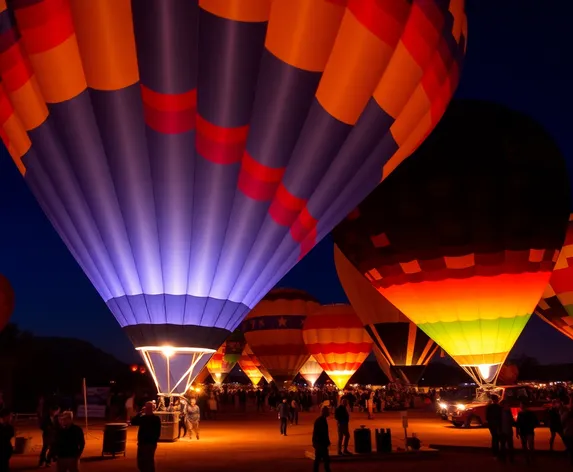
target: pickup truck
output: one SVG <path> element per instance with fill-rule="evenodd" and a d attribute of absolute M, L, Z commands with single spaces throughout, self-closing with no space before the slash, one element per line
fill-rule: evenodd
<path fill-rule="evenodd" d="M 517 419 L 521 401 L 525 400 L 529 403 L 531 411 L 535 413 L 540 424 L 547 424 L 548 420 L 548 413 L 551 403 L 536 400 L 535 390 L 533 387 L 525 385 L 515 385 L 513 386 L 487 386 L 476 388 L 476 395 L 475 399 L 468 403 L 461 402 L 454 405 L 449 405 L 448 410 L 448 420 L 456 427 L 487 426 L 486 415 L 486 408 L 491 401 L 491 395 L 497 395 L 500 400 L 505 402 L 511 409 L 514 419 Z"/>

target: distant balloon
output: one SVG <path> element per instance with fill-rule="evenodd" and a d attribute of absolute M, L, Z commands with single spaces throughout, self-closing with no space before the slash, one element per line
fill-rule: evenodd
<path fill-rule="evenodd" d="M 454 101 L 435 130 L 421 147 L 385 181 L 334 230 L 334 239 L 345 256 L 368 278 L 375 288 L 438 344 L 479 383 L 494 381 L 500 368 L 528 320 L 548 282 L 564 238 L 569 211 L 569 185 L 565 163 L 555 143 L 545 130 L 530 118 L 495 104 L 475 101 Z"/>
<path fill-rule="evenodd" d="M 217 385 L 222 384 L 225 379 L 235 366 L 236 362 L 227 362 L 225 352 L 226 345 L 224 343 L 213 355 L 209 361 L 206 365 L 207 370 Z"/>
<path fill-rule="evenodd" d="M 271 383 L 273 379 L 268 371 L 261 363 L 248 344 L 246 344 L 244 349 L 244 353 L 249 356 L 249 357 L 253 363 L 263 375 L 267 383 Z"/>
<path fill-rule="evenodd" d="M 14 310 L 15 306 L 15 293 L 8 279 L 4 276 L 0 274 L 0 331 L 6 326 Z"/>
<path fill-rule="evenodd" d="M 248 344 L 261 363 L 268 371 L 277 385 L 281 386 L 293 380 L 309 357 L 302 335 L 303 324 L 308 315 L 319 307 L 319 303 L 309 294 L 300 290 L 282 288 L 271 290 L 248 315 L 242 326 Z"/>
<path fill-rule="evenodd" d="M 324 370 L 316 360 L 311 355 L 300 370 L 300 374 L 304 379 L 307 383 L 308 382 L 312 388 Z"/>
<path fill-rule="evenodd" d="M 535 311 L 538 316 L 566 336 L 573 340 L 573 263 L 568 262 L 573 256 L 573 215 L 571 215 L 566 237 L 564 244 L 560 253 L 549 282 Z"/>
<path fill-rule="evenodd" d="M 372 342 L 368 334 L 364 329 L 360 320 L 350 305 L 344 304 L 337 304 L 333 305 L 323 305 L 304 321 L 303 338 L 309 352 L 316 360 L 339 389 L 343 389 L 348 381 L 372 351 Z"/>
<path fill-rule="evenodd" d="M 233 365 L 237 363 L 241 357 L 246 343 L 244 335 L 240 330 L 241 329 L 236 329 L 226 340 L 224 344 L 225 348 L 225 361 Z"/>
<path fill-rule="evenodd" d="M 361 321 L 377 347 L 377 352 L 384 356 L 404 382 L 411 384 L 418 383 L 427 365 L 439 347 L 420 329 L 373 287 L 371 283 L 361 274 L 335 245 L 334 250 L 334 258 L 337 272 L 342 286 L 348 298 Z"/>
<path fill-rule="evenodd" d="M 500 370 L 498 377 L 497 384 L 500 385 L 515 385 L 517 382 L 519 374 L 519 368 L 514 364 L 509 364 L 505 363 Z"/>
<path fill-rule="evenodd" d="M 263 375 L 259 368 L 256 366 L 251 357 L 247 352 L 243 352 L 243 353 L 238 362 L 240 367 L 245 374 L 255 387 L 257 385 L 263 377 Z"/>

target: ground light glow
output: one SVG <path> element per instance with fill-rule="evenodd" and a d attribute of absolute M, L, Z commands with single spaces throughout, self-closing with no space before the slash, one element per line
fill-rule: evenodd
<path fill-rule="evenodd" d="M 146 346 L 135 348 L 140 352 L 157 388 L 159 395 L 167 395 L 182 394 L 189 390 L 194 379 L 199 373 L 197 368 L 200 361 L 205 355 L 210 356 L 216 351 L 212 349 L 208 349 L 188 347 L 156 346 Z"/>

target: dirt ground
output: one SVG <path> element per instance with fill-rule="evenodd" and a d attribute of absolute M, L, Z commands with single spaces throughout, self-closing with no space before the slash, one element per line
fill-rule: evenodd
<path fill-rule="evenodd" d="M 240 414 L 231 412 L 215 421 L 202 421 L 200 440 L 186 439 L 171 443 L 159 443 L 156 455 L 156 469 L 161 472 L 187 470 L 211 472 L 224 470 L 256 472 L 260 471 L 271 472 L 312 470 L 312 461 L 305 457 L 305 452 L 311 450 L 312 425 L 317 413 L 304 413 L 300 415 L 298 426 L 289 426 L 287 437 L 280 435 L 276 412 Z M 340 472 L 351 471 L 398 470 L 406 472 L 417 470 L 423 467 L 425 471 L 461 470 L 465 472 L 482 471 L 486 466 L 489 472 L 523 467 L 523 460 L 518 457 L 515 466 L 498 464 L 485 449 L 483 451 L 461 452 L 442 451 L 436 456 L 423 461 L 413 458 L 395 460 L 385 463 L 374 455 L 372 460 L 341 463 L 333 462 L 331 470 Z M 462 430 L 454 428 L 431 413 L 423 412 L 409 412 L 409 434 L 416 433 L 426 447 L 431 444 L 451 446 L 476 446 L 487 447 L 489 443 L 489 432 L 485 429 Z M 101 458 L 103 427 L 102 423 L 89 426 L 86 435 L 86 447 L 82 461 L 82 472 L 94 471 L 111 472 L 122 470 L 136 470 L 135 461 L 137 428 L 129 427 L 126 458 Z M 356 413 L 351 415 L 350 432 L 364 424 L 373 431 L 377 428 L 391 428 L 394 448 L 403 446 L 404 431 L 399 413 L 385 412 L 368 421 L 364 414 Z M 13 470 L 29 470 L 37 468 L 38 455 L 41 448 L 41 436 L 34 423 L 18 423 L 18 435 L 32 438 L 32 449 L 28 454 L 14 456 L 11 465 Z M 546 469 L 555 466 L 567 468 L 567 462 L 563 452 L 552 455 L 542 454 L 537 458 L 537 464 L 527 470 Z M 541 427 L 537 432 L 536 447 L 541 450 L 548 448 L 549 431 Z M 331 442 L 336 443 L 336 424 L 330 417 L 329 421 Z M 563 451 L 563 445 L 557 440 L 557 449 Z M 331 448 L 331 455 L 337 450 L 334 444 Z M 349 446 L 353 450 L 352 438 Z"/>

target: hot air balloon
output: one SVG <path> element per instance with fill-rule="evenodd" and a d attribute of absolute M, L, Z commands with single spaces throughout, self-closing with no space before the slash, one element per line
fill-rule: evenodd
<path fill-rule="evenodd" d="M 573 264 L 569 266 L 569 258 L 573 257 L 573 215 L 571 215 L 566 237 L 565 241 L 555 266 L 549 282 L 535 311 L 538 316 L 566 336 L 573 340 Z"/>
<path fill-rule="evenodd" d="M 335 304 L 333 305 L 323 305 L 305 321 L 303 331 L 303 338 L 309 352 L 316 360 L 339 389 L 343 389 L 348 381 L 372 351 L 372 341 L 352 307 L 346 304 Z"/>
<path fill-rule="evenodd" d="M 10 318 L 14 310 L 15 306 L 15 294 L 13 289 L 8 279 L 4 276 L 0 274 L 0 332 L 7 325 Z"/>
<path fill-rule="evenodd" d="M 498 371 L 528 320 L 547 283 L 563 242 L 568 216 L 569 197 L 567 173 L 561 154 L 548 134 L 530 118 L 497 105 L 476 101 L 452 102 L 443 119 L 427 141 L 353 212 L 333 233 L 338 247 L 376 289 L 438 344 L 479 383 L 494 382 Z"/>
<path fill-rule="evenodd" d="M 438 347 L 430 338 L 378 292 L 365 277 L 361 274 L 335 245 L 334 250 L 334 257 L 336 269 L 342 286 L 351 304 L 374 343 L 403 380 L 409 384 L 417 384 L 426 366 L 435 353 Z"/>
<path fill-rule="evenodd" d="M 277 385 L 282 386 L 292 381 L 309 357 L 302 335 L 303 322 L 311 312 L 319 307 L 319 303 L 309 294 L 300 290 L 280 288 L 273 290 L 266 295 L 248 315 L 241 328 L 248 344 L 261 363 L 268 371 Z"/>
<path fill-rule="evenodd" d="M 255 364 L 252 359 L 247 352 L 244 351 L 238 362 L 240 367 L 245 374 L 255 387 L 257 385 L 263 377 L 263 374 Z"/>
<path fill-rule="evenodd" d="M 206 365 L 207 370 L 217 385 L 222 384 L 225 379 L 235 366 L 236 362 L 228 362 L 226 358 L 226 344 L 223 344 L 212 356 Z"/>
<path fill-rule="evenodd" d="M 204 383 L 210 375 L 208 370 L 207 369 L 205 366 L 195 378 L 193 383 L 195 384 L 195 385 Z"/>
<path fill-rule="evenodd" d="M 227 339 L 224 344 L 225 348 L 225 360 L 227 363 L 235 365 L 241 357 L 246 343 L 243 333 L 237 328 Z"/>
<path fill-rule="evenodd" d="M 312 388 L 324 370 L 323 369 L 313 356 L 310 356 L 300 370 L 300 374 L 304 379 L 307 383 L 308 382 Z"/>
<path fill-rule="evenodd" d="M 261 363 L 250 347 L 246 343 L 244 351 L 248 356 L 253 363 L 263 375 L 264 379 L 265 377 L 266 382 L 270 384 L 272 381 L 272 377 L 268 371 Z"/>
<path fill-rule="evenodd" d="M 390 382 L 396 382 L 395 374 L 392 370 L 391 366 L 387 358 L 377 346 L 376 344 L 373 344 L 373 351 L 378 365 Z"/>
<path fill-rule="evenodd" d="M 415 148 L 437 123 L 457 84 L 466 41 L 466 19 L 463 0 L 355 1 L 261 0 L 254 1 L 188 0 L 38 1 L 18 0 L 0 3 L 3 40 L 0 46 L 0 137 L 50 221 L 149 366 L 160 392 L 166 392 L 169 377 L 176 377 L 176 393 L 185 390 L 184 379 L 195 376 L 253 306 L 347 213 L 345 206 L 357 204 Z"/>

